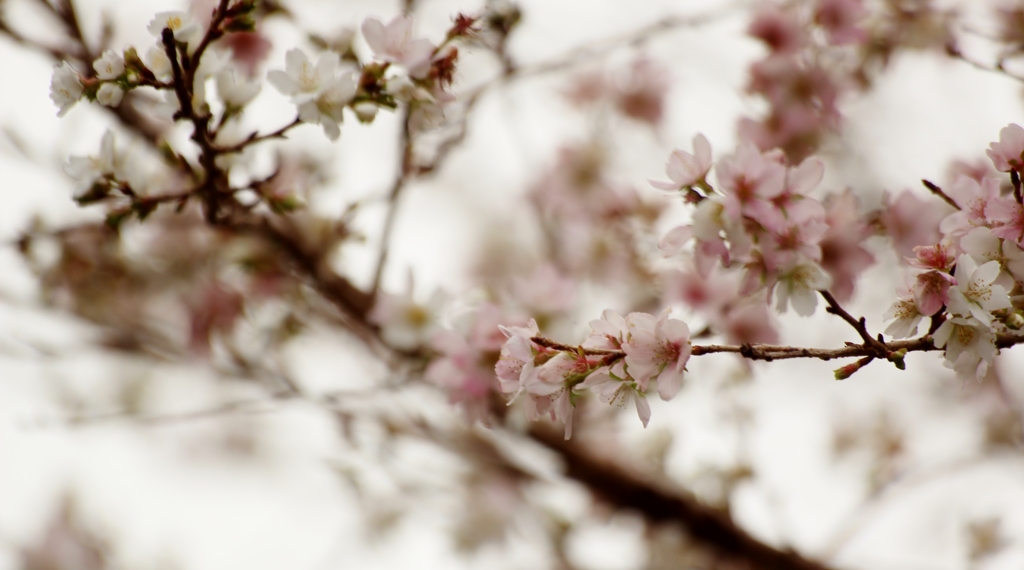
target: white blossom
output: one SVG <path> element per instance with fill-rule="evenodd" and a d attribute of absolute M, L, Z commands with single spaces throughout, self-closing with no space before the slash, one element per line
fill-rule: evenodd
<path fill-rule="evenodd" d="M 285 70 L 272 70 L 268 73 L 267 80 L 282 93 L 292 97 L 294 102 L 298 104 L 315 99 L 334 81 L 341 57 L 336 53 L 327 51 L 320 54 L 315 65 L 301 49 L 293 48 L 286 53 L 285 62 Z"/>
<path fill-rule="evenodd" d="M 173 74 L 171 62 L 166 53 L 162 45 L 154 45 L 149 48 L 146 53 L 145 62 L 148 69 L 153 72 L 154 76 L 161 81 L 168 81 L 172 79 Z"/>
<path fill-rule="evenodd" d="M 885 320 L 897 319 L 886 328 L 885 333 L 895 338 L 907 338 L 916 334 L 919 324 L 923 317 L 912 291 L 908 290 L 902 290 L 899 297 L 884 314 Z"/>
<path fill-rule="evenodd" d="M 190 52 L 195 48 L 198 41 L 201 37 L 202 31 L 201 26 L 186 13 L 181 11 L 158 12 L 150 22 L 147 29 L 154 37 L 161 38 L 163 30 L 169 28 L 172 32 L 175 40 L 187 44 Z"/>
<path fill-rule="evenodd" d="M 625 408 L 628 402 L 632 402 L 639 418 L 646 429 L 651 416 L 651 409 L 645 395 L 639 391 L 635 383 L 628 381 L 621 361 L 614 366 L 601 368 L 591 373 L 585 381 L 578 386 L 579 389 L 591 389 L 601 402 Z"/>
<path fill-rule="evenodd" d="M 50 88 L 50 98 L 59 109 L 58 117 L 63 117 L 81 97 L 85 89 L 78 73 L 68 62 L 64 61 L 60 65 L 55 66 Z"/>
<path fill-rule="evenodd" d="M 123 58 L 118 54 L 112 50 L 106 50 L 99 59 L 94 61 L 93 66 L 98 78 L 102 80 L 113 80 L 119 77 L 125 70 L 125 66 Z"/>
<path fill-rule="evenodd" d="M 970 255 L 963 254 L 958 257 L 955 273 L 957 284 L 949 289 L 948 309 L 951 314 L 961 317 L 973 317 L 986 326 L 991 326 L 993 319 L 991 311 L 1010 308 L 1011 304 L 1007 293 L 1003 287 L 993 283 L 1000 273 L 1000 262 L 993 260 L 979 266 Z"/>
<path fill-rule="evenodd" d="M 124 95 L 124 91 L 117 83 L 107 82 L 101 85 L 98 90 L 96 96 L 96 101 L 102 105 L 112 107 L 117 107 L 121 102 Z"/>
<path fill-rule="evenodd" d="M 94 187 L 97 182 L 108 179 L 117 179 L 124 170 L 126 159 L 123 153 L 117 153 L 113 133 L 107 130 L 102 138 L 100 152 L 98 156 L 71 156 L 63 168 L 66 174 L 79 182 L 79 188 L 75 194 L 76 199 L 81 197 Z"/>
<path fill-rule="evenodd" d="M 831 285 L 831 277 L 818 265 L 808 260 L 798 260 L 780 272 L 775 290 L 778 312 L 785 312 L 791 303 L 799 316 L 809 316 L 814 313 L 817 303 L 817 291 L 827 290 Z"/>
<path fill-rule="evenodd" d="M 435 49 L 433 44 L 425 38 L 412 39 L 412 20 L 408 16 L 398 15 L 386 25 L 377 18 L 369 18 L 364 21 L 361 28 L 364 37 L 376 56 L 382 60 L 401 64 L 412 77 L 421 79 L 425 77 L 429 71 L 431 58 Z"/>
<path fill-rule="evenodd" d="M 998 350 L 995 345 L 995 334 L 987 325 L 972 317 L 966 318 L 953 317 L 947 320 L 934 333 L 934 343 L 937 348 L 945 348 L 946 366 L 954 369 L 961 380 L 982 379 L 993 362 Z"/>
<path fill-rule="evenodd" d="M 222 70 L 216 74 L 217 93 L 221 100 L 229 107 L 241 108 L 248 104 L 259 93 L 261 86 L 260 82 L 252 81 L 248 81 L 243 77 L 234 68 L 228 68 Z"/>

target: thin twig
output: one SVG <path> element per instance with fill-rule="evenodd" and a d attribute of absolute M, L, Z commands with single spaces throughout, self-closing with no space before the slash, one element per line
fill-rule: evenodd
<path fill-rule="evenodd" d="M 401 136 L 400 137 L 400 162 L 395 179 L 386 199 L 387 212 L 382 231 L 381 239 L 370 294 L 370 303 L 374 302 L 379 291 L 390 248 L 390 241 L 398 211 L 398 202 L 411 174 L 412 156 L 411 112 L 406 106 L 403 111 Z"/>
<path fill-rule="evenodd" d="M 864 347 L 874 349 L 873 355 L 880 358 L 886 358 L 888 354 L 885 343 L 877 338 L 872 337 L 867 330 L 864 318 L 856 319 L 845 310 L 829 291 L 820 291 L 821 296 L 823 297 L 828 305 L 827 311 L 840 317 L 854 328 L 864 341 Z"/>
<path fill-rule="evenodd" d="M 922 178 L 921 182 L 928 190 L 942 199 L 948 204 L 957 210 L 961 209 L 959 205 L 938 186 L 931 182 Z"/>

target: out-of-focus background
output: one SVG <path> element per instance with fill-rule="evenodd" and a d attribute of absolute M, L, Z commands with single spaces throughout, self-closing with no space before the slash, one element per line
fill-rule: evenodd
<path fill-rule="evenodd" d="M 394 438 L 380 417 L 425 418 L 441 426 L 464 421 L 442 394 L 425 386 L 402 387 L 389 369 L 357 342 L 326 325 L 312 324 L 280 351 L 278 364 L 309 394 L 331 394 L 347 420 L 303 399 L 275 400 L 245 370 L 226 379 L 203 358 L 177 359 L 103 347 L 103 327 L 44 302 L 39 280 L 18 250 L 19 235 L 34 225 L 53 229 L 102 219 L 102 211 L 79 207 L 70 199 L 75 185 L 61 170 L 68 156 L 94 154 L 110 121 L 102 109 L 81 102 L 61 119 L 47 97 L 53 61 L 0 35 L 0 205 L 0 569 L 78 569 L 573 568 L 598 570 L 671 567 L 672 537 L 661 541 L 637 514 L 608 510 L 558 474 L 558 462 L 535 450 L 520 450 L 541 475 L 527 486 L 479 478 L 457 450 Z M 652 402 L 653 418 L 645 430 L 628 410 L 584 438 L 613 440 L 625 465 L 653 466 L 709 504 L 726 505 L 738 524 L 762 541 L 828 562 L 836 568 L 929 570 L 1024 568 L 1024 458 L 1021 446 L 1024 359 L 1018 350 L 1005 350 L 988 380 L 964 385 L 932 354 L 910 355 L 905 372 L 877 362 L 842 383 L 832 380 L 836 363 L 809 361 L 746 364 L 727 355 L 691 359 L 685 389 L 674 402 Z M 411 272 L 419 299 L 439 290 L 467 304 L 477 297 L 489 256 L 506 256 L 526 267 L 542 248 L 526 196 L 558 161 L 560 149 L 601 138 L 604 173 L 666 212 L 658 223 L 662 232 L 688 219 L 684 208 L 647 182 L 663 178 L 667 155 L 703 132 L 718 158 L 736 148 L 736 119 L 765 112 L 763 102 L 745 92 L 749 66 L 765 49 L 746 34 L 751 6 L 713 1 L 525 0 L 508 51 L 523 68 L 571 56 L 566 66 L 492 87 L 477 101 L 466 135 L 439 172 L 410 184 L 399 206 L 384 288 L 401 292 Z M 1021 83 L 930 50 L 898 52 L 869 91 L 843 94 L 841 134 L 820 148 L 827 174 L 816 196 L 853 188 L 864 212 L 881 206 L 884 192 L 922 191 L 921 178 L 946 183 L 952 160 L 977 161 L 1005 124 L 1022 121 Z M 329 180 L 308 200 L 311 211 L 338 218 L 355 201 L 361 204 L 355 226 L 367 239 L 343 244 L 333 262 L 358 285 L 369 285 L 397 153 L 398 117 L 384 112 L 371 126 L 348 120 L 332 145 L 315 126 L 302 126 L 274 145 L 321 164 Z M 639 55 L 650 59 L 670 83 L 658 127 L 608 117 L 569 101 L 565 94 L 584 73 L 623 73 Z M 263 31 L 273 44 L 264 69 L 282 69 L 286 50 L 310 45 L 304 31 L 330 38 L 374 15 L 386 21 L 402 9 L 397 2 L 308 0 L 286 4 L 294 19 L 268 18 Z M 157 12 L 188 7 L 170 0 L 76 1 L 87 35 L 98 37 L 105 13 L 113 24 L 111 46 L 152 44 L 146 26 Z M 848 309 L 876 332 L 903 276 L 896 255 L 880 237 L 867 242 L 878 261 L 860 281 Z M 853 331 L 820 309 L 812 318 L 778 315 L 783 344 L 831 347 L 856 339 Z M 438 42 L 456 13 L 482 10 L 481 2 L 418 0 L 415 15 L 417 33 Z M 252 127 L 268 131 L 291 120 L 295 107 L 266 84 L 244 119 Z M 62 37 L 33 1 L 0 1 L 4 17 L 43 39 Z M 563 334 L 579 338 L 608 303 L 608 293 L 582 286 Z M 496 60 L 464 49 L 455 92 L 469 91 L 495 76 Z M 620 39 L 664 18 L 709 15 L 706 22 L 653 31 L 641 44 Z M 994 25 L 988 4 L 965 1 L 958 5 L 964 24 L 984 31 Z M 980 60 L 992 59 L 982 34 L 964 36 L 963 50 Z M 174 328 L 184 317 L 152 308 Z M 246 317 L 273 320 L 280 305 Z M 123 231 L 147 240 L 145 224 Z M 452 301 L 447 318 L 457 321 L 459 301 Z M 43 243 L 37 256 L 58 255 Z"/>

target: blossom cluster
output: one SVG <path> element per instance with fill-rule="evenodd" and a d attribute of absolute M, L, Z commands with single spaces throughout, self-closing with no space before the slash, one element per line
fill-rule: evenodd
<path fill-rule="evenodd" d="M 988 154 L 996 170 L 1011 174 L 1013 195 L 1003 195 L 998 178 L 983 175 L 980 180 L 960 175 L 946 193 L 959 209 L 940 222 L 941 240 L 933 245 L 915 247 L 915 258 L 907 258 L 914 273 L 912 283 L 901 289 L 899 297 L 886 313 L 887 318 L 895 319 L 886 332 L 898 338 L 915 335 L 922 317 L 945 318 L 934 332 L 935 346 L 945 348 L 946 364 L 966 379 L 983 377 L 997 353 L 996 334 L 1009 328 L 1020 328 L 1021 318 L 1013 300 L 1020 291 L 1024 275 L 1024 215 L 1020 185 L 1020 172 L 1024 165 L 1024 128 L 1012 123 L 1000 131 L 1000 140 L 991 144 Z"/>
<path fill-rule="evenodd" d="M 446 89 L 451 85 L 458 53 L 452 41 L 473 34 L 475 19 L 462 16 L 440 46 L 412 35 L 412 19 L 401 14 L 386 24 L 375 18 L 367 18 L 362 25 L 363 36 L 372 51 L 372 59 L 364 64 L 342 60 L 339 52 L 325 51 L 314 61 L 299 48 L 287 51 L 284 70 L 271 70 L 266 79 L 297 106 L 299 122 L 321 125 L 330 140 L 338 139 L 345 108 L 350 108 L 361 122 L 373 121 L 379 108 L 395 109 L 398 103 L 407 103 L 414 109 L 418 127 L 423 128 L 436 124 L 444 115 L 444 105 L 453 99 Z M 201 116 L 210 113 L 206 93 L 207 82 L 215 81 L 216 91 L 225 109 L 222 123 L 239 112 L 261 91 L 251 58 L 231 44 L 211 43 L 225 34 L 250 33 L 254 27 L 250 14 L 256 7 L 252 1 L 233 2 L 219 19 L 204 26 L 188 12 L 175 11 L 158 13 L 147 28 L 157 41 L 140 57 L 135 47 L 127 47 L 122 54 L 107 49 L 93 64 L 93 69 L 83 74 L 66 61 L 55 67 L 49 95 L 63 117 L 82 97 L 109 107 L 119 107 L 127 91 L 146 86 L 166 92 L 166 103 L 161 107 L 166 115 L 180 118 L 183 91 L 189 94 L 192 113 Z M 189 59 L 198 56 L 198 64 Z"/>
<path fill-rule="evenodd" d="M 590 321 L 591 334 L 581 346 L 575 348 L 552 345 L 541 341 L 537 324 L 532 319 L 526 327 L 500 327 L 507 338 L 495 368 L 501 391 L 515 400 L 521 397 L 528 419 L 535 420 L 546 414 L 553 420 L 565 423 L 565 438 L 571 437 L 575 402 L 582 390 L 591 390 L 602 402 L 624 406 L 631 401 L 645 427 L 650 419 L 650 407 L 645 397 L 654 386 L 662 399 L 670 400 L 680 391 L 686 365 L 691 354 L 690 331 L 684 322 L 670 317 L 667 311 L 657 317 L 644 313 L 630 313 L 625 317 L 606 309 L 601 319 Z"/>
<path fill-rule="evenodd" d="M 787 165 L 784 155 L 778 151 L 763 153 L 750 143 L 743 143 L 735 154 L 722 158 L 715 166 L 719 192 L 707 181 L 712 165 L 710 145 L 701 134 L 694 138 L 695 155 L 678 150 L 672 154 L 667 169 L 671 182 L 654 183 L 658 188 L 682 191 L 687 200 L 696 203 L 692 224 L 677 227 L 662 237 L 661 246 L 667 255 L 678 254 L 692 239 L 696 269 L 705 277 L 719 261 L 725 267 L 743 267 L 745 272 L 739 293 L 742 297 L 764 289 L 769 301 L 774 293 L 778 310 L 784 312 L 791 305 L 802 317 L 812 314 L 817 304 L 817 291 L 828 290 L 834 278 L 822 268 L 822 243 L 831 228 L 840 228 L 848 222 L 835 216 L 830 220 L 822 203 L 809 195 L 824 176 L 824 164 L 816 158 L 809 158 L 795 166 Z"/>

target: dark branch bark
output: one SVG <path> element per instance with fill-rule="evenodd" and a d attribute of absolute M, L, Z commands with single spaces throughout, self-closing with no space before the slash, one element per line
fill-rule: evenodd
<path fill-rule="evenodd" d="M 827 570 L 826 566 L 803 557 L 794 551 L 777 549 L 758 540 L 739 527 L 723 511 L 701 504 L 684 492 L 647 479 L 611 461 L 598 458 L 576 443 L 564 440 L 561 432 L 537 423 L 529 435 L 536 441 L 559 454 L 564 459 L 567 476 L 582 483 L 601 499 L 618 508 L 635 511 L 651 522 L 678 522 L 692 539 L 711 549 L 721 559 L 735 563 L 735 568 L 747 568 L 759 570 Z"/>

